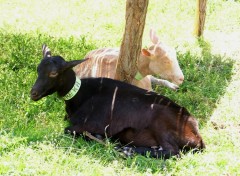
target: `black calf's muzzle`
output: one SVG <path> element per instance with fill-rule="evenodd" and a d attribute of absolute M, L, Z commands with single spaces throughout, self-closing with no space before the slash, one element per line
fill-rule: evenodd
<path fill-rule="evenodd" d="M 41 99 L 45 95 L 47 90 L 48 89 L 45 89 L 50 87 L 47 81 L 45 81 L 45 80 L 38 77 L 32 88 L 30 92 L 31 98 L 32 100 L 36 101 Z"/>
<path fill-rule="evenodd" d="M 38 91 L 36 89 L 32 88 L 30 93 L 31 97 L 32 100 L 36 101 L 40 99 L 40 97 Z"/>
<path fill-rule="evenodd" d="M 36 101 L 42 98 L 42 95 L 41 97 L 43 90 L 42 92 L 41 87 L 42 87 L 39 81 L 36 81 L 32 88 L 30 92 L 31 99 L 35 101 Z"/>

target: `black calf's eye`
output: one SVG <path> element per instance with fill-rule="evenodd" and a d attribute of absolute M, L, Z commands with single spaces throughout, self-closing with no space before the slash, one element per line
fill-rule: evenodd
<path fill-rule="evenodd" d="M 57 76 L 59 74 L 56 72 L 50 72 L 49 75 L 49 77 L 53 78 Z"/>

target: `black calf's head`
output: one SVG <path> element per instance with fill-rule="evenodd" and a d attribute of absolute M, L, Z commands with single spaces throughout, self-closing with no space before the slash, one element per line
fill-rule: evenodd
<path fill-rule="evenodd" d="M 51 56 L 51 52 L 49 48 L 45 45 L 43 45 L 42 50 L 43 54 L 43 58 L 37 68 L 38 76 L 38 77 L 31 91 L 31 99 L 35 101 L 39 100 L 40 99 L 57 91 L 57 88 L 59 88 L 60 80 L 63 79 L 65 71 L 70 69 L 75 66 L 86 60 L 79 60 L 67 62 L 60 56 Z"/>

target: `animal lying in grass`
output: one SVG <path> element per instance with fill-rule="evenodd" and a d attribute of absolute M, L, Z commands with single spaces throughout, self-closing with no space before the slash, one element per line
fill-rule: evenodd
<path fill-rule="evenodd" d="M 155 31 L 151 30 L 150 33 L 150 38 L 153 44 L 147 49 L 142 49 L 138 62 L 138 76 L 141 75 L 139 78 L 133 80 L 132 84 L 137 86 L 148 90 L 152 90 L 152 83 L 154 84 L 166 86 L 174 90 L 176 90 L 180 84 L 182 84 L 184 77 L 179 65 L 176 55 L 176 51 L 172 48 L 162 43 L 157 36 Z M 86 55 L 86 58 L 90 58 L 82 64 L 75 66 L 74 70 L 79 78 L 92 77 L 103 77 L 115 79 L 118 79 L 118 75 L 116 75 L 116 70 L 119 54 L 119 48 L 103 48 L 101 49 L 93 50 Z M 151 75 L 157 75 L 164 79 L 159 79 Z"/>
<path fill-rule="evenodd" d="M 160 157 L 167 158 L 174 155 L 178 155 L 181 149 L 189 150 L 191 148 L 200 150 L 206 147 L 198 130 L 198 123 L 185 108 L 178 105 L 169 99 L 154 92 L 148 91 L 126 83 L 107 78 L 84 78 L 80 80 L 72 69 L 75 65 L 84 63 L 88 60 L 65 61 L 61 56 L 52 56 L 44 45 L 43 50 L 44 56 L 37 68 L 38 77 L 31 91 L 31 99 L 36 101 L 55 92 L 65 101 L 66 107 L 66 111 L 69 117 L 71 125 L 64 131 L 79 135 L 86 131 L 93 134 L 97 134 L 111 138 L 118 141 L 124 145 L 128 145 L 134 151 L 138 153 L 145 154 L 149 152 L 150 156 L 158 158 Z"/>

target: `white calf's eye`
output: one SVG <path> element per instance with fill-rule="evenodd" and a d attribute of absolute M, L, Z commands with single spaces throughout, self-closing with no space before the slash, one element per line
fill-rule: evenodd
<path fill-rule="evenodd" d="M 56 72 L 50 72 L 49 75 L 49 77 L 53 78 L 57 76 L 59 74 Z"/>

